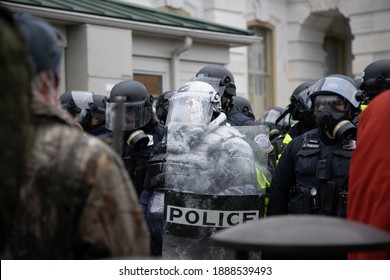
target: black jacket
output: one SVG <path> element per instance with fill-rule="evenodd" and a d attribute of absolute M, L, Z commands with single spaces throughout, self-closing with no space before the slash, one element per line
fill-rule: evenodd
<path fill-rule="evenodd" d="M 345 208 L 346 198 L 339 198 L 347 193 L 349 163 L 353 150 L 355 146 L 353 141 L 344 146 L 339 143 L 324 143 L 319 136 L 318 129 L 314 129 L 295 138 L 288 144 L 281 157 L 273 175 L 270 188 L 270 198 L 268 210 L 268 215 L 295 214 L 315 214 L 341 216 L 345 216 Z"/>
<path fill-rule="evenodd" d="M 126 142 L 128 137 L 126 134 L 124 141 L 122 158 L 124 159 L 125 165 L 134 184 L 137 191 L 138 196 L 140 196 L 143 188 L 148 162 L 152 155 L 152 151 L 157 144 L 160 143 L 165 133 L 165 127 L 158 122 L 153 122 L 153 125 L 148 125 L 142 129 L 147 135 L 151 135 L 153 139 L 153 144 L 152 142 L 146 147 L 138 151 L 133 150 Z"/>

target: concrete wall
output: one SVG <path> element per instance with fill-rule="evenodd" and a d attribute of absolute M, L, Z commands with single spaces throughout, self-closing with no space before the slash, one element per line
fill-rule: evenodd
<path fill-rule="evenodd" d="M 68 27 L 67 33 L 68 41 L 68 46 L 66 50 L 66 85 L 67 89 L 78 90 L 88 90 L 100 94 L 108 95 L 112 86 L 118 82 L 125 79 L 132 78 L 133 68 L 132 61 L 132 32 L 129 30 L 86 24 Z"/>

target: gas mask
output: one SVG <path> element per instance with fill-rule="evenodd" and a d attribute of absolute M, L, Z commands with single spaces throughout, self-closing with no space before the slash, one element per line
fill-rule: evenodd
<path fill-rule="evenodd" d="M 314 115 L 316 119 L 321 136 L 325 136 L 330 139 L 338 141 L 344 144 L 356 137 L 357 129 L 352 123 L 348 120 L 350 112 L 350 104 L 343 98 L 339 96 L 335 95 L 317 95 L 314 99 L 314 104 L 315 110 Z"/>

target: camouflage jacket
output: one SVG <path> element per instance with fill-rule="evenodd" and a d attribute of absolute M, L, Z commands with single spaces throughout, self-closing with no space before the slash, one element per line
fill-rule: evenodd
<path fill-rule="evenodd" d="M 48 105 L 35 98 L 32 108 L 36 124 L 36 132 L 31 154 L 28 160 L 25 180 L 21 188 L 13 230 L 8 246 L 11 257 L 22 259 L 89 259 L 146 256 L 149 252 L 149 236 L 134 188 L 121 158 L 107 145 L 97 138 L 88 136 L 70 125 L 73 119 L 53 106 Z"/>
<path fill-rule="evenodd" d="M 30 67 L 30 63 L 28 59 L 27 49 L 23 38 L 14 22 L 11 14 L 0 5 L 0 93 L 1 97 L 0 108 L 1 119 L 0 124 L 0 175 L 0 218 L 0 251 L 4 251 L 5 242 L 8 238 L 9 231 L 7 231 L 10 227 L 15 209 L 15 200 L 17 199 L 22 179 L 20 172 L 25 169 L 26 158 L 31 148 L 33 129 L 31 121 L 31 112 L 30 107 L 31 101 L 30 86 L 31 82 Z"/>

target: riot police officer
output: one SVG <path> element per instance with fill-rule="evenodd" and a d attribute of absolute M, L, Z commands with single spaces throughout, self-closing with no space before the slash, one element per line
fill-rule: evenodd
<path fill-rule="evenodd" d="M 180 132 L 183 137 L 174 148 L 170 147 L 171 157 L 171 165 L 167 165 L 167 143 L 165 137 L 160 146 L 154 150 L 155 154 L 149 162 L 147 178 L 144 191 L 141 196 L 141 201 L 152 238 L 152 253 L 160 256 L 161 252 L 165 189 L 171 189 L 171 184 L 166 184 L 167 180 L 177 180 L 173 187 L 185 192 L 219 195 L 238 194 L 254 194 L 258 193 L 256 178 L 256 166 L 248 165 L 253 150 L 248 150 L 245 141 L 239 137 L 240 133 L 234 134 L 225 126 L 226 116 L 221 110 L 221 101 L 218 93 L 210 84 L 199 81 L 192 81 L 182 86 L 170 101 L 167 122 L 168 130 Z M 172 165 L 172 156 L 173 150 L 181 150 L 181 146 L 191 155 L 177 155 L 178 162 Z M 205 156 L 222 149 L 225 153 L 213 155 L 214 161 L 218 161 L 211 170 L 209 163 L 213 161 Z M 184 129 L 176 129 L 171 127 L 176 124 L 181 124 L 192 130 L 184 132 Z M 212 133 L 203 135 L 203 127 L 211 127 Z M 174 174 L 166 177 L 169 166 L 174 167 Z"/>
<path fill-rule="evenodd" d="M 92 96 L 92 102 L 88 104 L 87 113 L 91 115 L 89 123 L 88 122 L 86 131 L 90 134 L 102 139 L 106 141 L 108 137 L 107 129 L 105 127 L 105 110 L 107 102 L 107 97 L 102 95 L 94 94 Z"/>
<path fill-rule="evenodd" d="M 117 97 L 124 97 L 124 117 L 122 121 L 123 139 L 123 144 L 122 157 L 139 196 L 143 189 L 143 185 L 145 177 L 147 163 L 150 158 L 152 149 L 162 140 L 165 131 L 165 127 L 159 123 L 152 109 L 153 97 L 148 92 L 145 86 L 140 82 L 132 80 L 127 80 L 118 83 L 111 89 L 109 98 L 107 102 L 106 115 L 106 128 L 112 132 L 115 126 L 115 102 Z"/>
<path fill-rule="evenodd" d="M 67 91 L 60 95 L 59 99 L 61 108 L 66 111 L 70 114 L 76 119 L 77 115 L 81 113 L 82 108 L 85 101 L 91 94 L 90 92 L 82 91 Z"/>
<path fill-rule="evenodd" d="M 238 111 L 249 117 L 251 120 L 255 121 L 255 117 L 252 106 L 249 100 L 246 98 L 245 97 L 236 95 L 232 97 L 232 104 L 237 107 Z M 244 126 L 247 121 L 244 121 L 243 124 Z M 249 125 L 253 124 L 251 121 Z"/>
<path fill-rule="evenodd" d="M 198 71 L 196 75 L 192 80 L 195 81 L 202 81 L 212 85 L 221 97 L 221 104 L 223 112 L 227 115 L 227 123 L 232 126 L 256 126 L 260 124 L 254 120 L 253 117 L 241 111 L 240 106 L 234 105 L 233 99 L 236 95 L 236 88 L 233 74 L 225 67 L 218 65 L 207 65 Z M 267 146 L 265 149 L 269 154 L 268 156 L 269 160 L 267 173 L 272 174 L 274 167 L 274 163 L 276 156 L 271 144 L 269 141 L 265 141 Z M 259 182 L 262 181 L 262 185 L 268 184 L 268 180 L 265 180 L 264 174 L 259 173 Z M 240 103 L 239 97 L 235 101 Z M 247 107 L 251 107 L 248 101 Z"/>
<path fill-rule="evenodd" d="M 239 126 L 258 125 L 256 122 L 246 115 L 241 112 L 238 107 L 233 105 L 233 96 L 236 96 L 236 87 L 233 75 L 228 69 L 222 66 L 216 65 L 207 65 L 198 71 L 196 75 L 192 80 L 195 81 L 203 81 L 208 83 L 212 85 L 219 93 L 221 97 L 222 104 L 222 108 L 225 113 L 227 117 L 227 123 L 233 126 Z"/>
<path fill-rule="evenodd" d="M 167 155 L 167 135 L 165 135 L 163 139 L 152 151 L 152 155 L 149 161 L 144 186 L 144 190 L 141 195 L 140 202 L 151 233 L 151 250 L 153 255 L 161 256 L 162 247 L 162 217 L 164 210 L 164 205 L 165 175 L 166 171 L 165 167 Z M 182 107 L 172 112 L 172 109 L 167 110 L 167 126 L 171 120 L 178 121 L 186 116 L 189 123 L 192 117 L 194 122 L 197 119 L 203 119 L 208 123 L 214 118 L 218 116 L 223 119 L 221 120 L 226 123 L 226 115 L 223 113 L 219 115 L 221 111 L 221 101 L 219 95 L 216 95 L 217 98 L 213 103 L 208 95 L 209 92 L 216 92 L 213 87 L 206 83 L 196 82 L 190 82 L 194 84 L 201 83 L 204 89 L 199 86 L 199 94 L 205 94 L 205 102 L 209 104 L 211 111 L 204 116 L 201 116 L 203 112 L 195 110 L 192 114 L 188 113 L 190 110 L 189 102 L 184 102 Z M 185 94 L 187 91 L 183 87 L 181 95 Z M 169 107 L 173 107 L 173 103 L 169 102 Z M 183 96 L 180 100 L 185 99 L 185 96 Z M 207 96 L 210 100 L 207 101 Z M 176 101 L 176 108 L 178 105 Z"/>
<path fill-rule="evenodd" d="M 272 141 L 279 137 L 280 137 L 284 136 L 289 127 L 289 121 L 290 115 L 285 115 L 279 122 L 278 120 L 283 114 L 284 113 L 284 109 L 280 107 L 276 106 L 274 106 L 265 111 L 263 117 L 259 122 L 268 126 L 270 131 L 270 141 Z"/>
<path fill-rule="evenodd" d="M 312 103 L 312 107 L 318 127 L 295 138 L 289 143 L 283 153 L 275 170 L 271 184 L 270 198 L 268 211 L 268 215 L 297 214 L 312 214 L 345 217 L 348 187 L 349 163 L 352 153 L 355 148 L 356 128 L 351 122 L 355 112 L 360 109 L 355 97 L 357 90 L 353 80 L 343 75 L 331 75 L 321 79 L 314 84 L 313 89 L 309 95 Z"/>
<path fill-rule="evenodd" d="M 304 133 L 305 132 L 315 128 L 316 124 L 313 117 L 313 112 L 311 109 L 311 100 L 309 96 L 310 91 L 314 85 L 315 81 L 308 81 L 299 85 L 293 92 L 290 98 L 290 103 L 287 109 L 283 114 L 290 113 L 292 120 L 297 121 L 289 129 L 285 135 L 281 135 L 272 141 L 277 155 L 277 161 L 278 161 L 283 151 L 289 142 L 294 138 Z"/>
<path fill-rule="evenodd" d="M 288 144 L 280 159 L 275 171 L 271 185 L 271 190 L 269 210 L 269 215 L 288 214 L 316 214 L 338 216 L 344 217 L 348 179 L 349 160 L 355 147 L 356 128 L 350 121 L 354 114 L 359 108 L 359 104 L 355 98 L 357 91 L 353 81 L 348 77 L 341 75 L 331 75 L 317 81 L 314 85 L 310 97 L 318 127 L 295 138 Z"/>
<path fill-rule="evenodd" d="M 61 108 L 71 114 L 74 118 L 76 122 L 80 124 L 84 131 L 101 139 L 106 142 L 109 142 L 108 137 L 107 129 L 105 127 L 105 110 L 107 101 L 107 97 L 102 95 L 98 95 L 88 91 L 77 91 L 73 90 L 63 93 L 59 98 Z"/>

